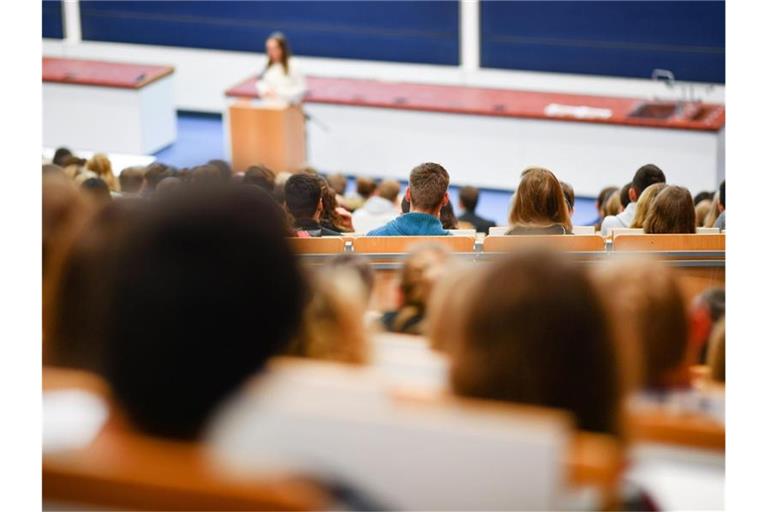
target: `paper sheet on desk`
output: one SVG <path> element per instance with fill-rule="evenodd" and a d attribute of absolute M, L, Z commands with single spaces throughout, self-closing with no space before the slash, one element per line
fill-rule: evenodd
<path fill-rule="evenodd" d="M 605 108 L 599 108 L 584 106 L 563 105 L 555 103 L 550 103 L 545 109 L 545 113 L 547 116 L 558 117 L 574 117 L 580 119 L 606 119 L 612 117 L 612 110 Z"/>
<path fill-rule="evenodd" d="M 107 405 L 100 397 L 81 390 L 70 389 L 43 392 L 43 452 L 47 453 L 82 448 L 88 445 L 101 430 L 108 417 Z"/>

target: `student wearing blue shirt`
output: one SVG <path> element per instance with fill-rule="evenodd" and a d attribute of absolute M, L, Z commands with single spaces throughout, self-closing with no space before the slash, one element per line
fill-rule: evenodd
<path fill-rule="evenodd" d="M 428 162 L 416 166 L 411 172 L 405 198 L 410 202 L 411 208 L 409 212 L 399 216 L 383 226 L 368 232 L 366 236 L 443 236 L 451 234 L 443 229 L 440 219 L 440 210 L 448 201 L 448 194 L 449 176 L 446 170 L 439 164 Z"/>

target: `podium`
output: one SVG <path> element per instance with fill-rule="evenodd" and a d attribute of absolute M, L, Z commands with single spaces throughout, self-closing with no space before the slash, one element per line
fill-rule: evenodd
<path fill-rule="evenodd" d="M 242 172 L 250 166 L 261 164 L 276 172 L 286 171 L 293 172 L 306 166 L 306 145 L 304 113 L 300 106 L 281 104 L 273 104 L 264 102 L 255 104 L 248 101 L 238 100 L 229 106 L 227 112 L 227 124 L 231 164 L 235 172 Z"/>

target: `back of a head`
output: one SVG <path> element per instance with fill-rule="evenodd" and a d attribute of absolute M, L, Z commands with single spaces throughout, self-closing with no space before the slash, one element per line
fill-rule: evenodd
<path fill-rule="evenodd" d="M 479 199 L 479 191 L 476 187 L 470 186 L 465 186 L 460 189 L 459 194 L 460 205 L 466 212 L 474 213 L 476 209 Z"/>
<path fill-rule="evenodd" d="M 400 184 L 398 181 L 389 179 L 390 180 L 384 180 L 378 185 L 377 190 L 377 194 L 382 198 L 390 201 L 395 203 L 399 194 L 400 190 Z"/>
<path fill-rule="evenodd" d="M 667 185 L 663 183 L 656 183 L 646 188 L 636 202 L 636 209 L 632 224 L 629 226 L 632 228 L 643 228 L 643 224 L 650 210 L 650 208 L 653 202 L 658 195 Z"/>
<path fill-rule="evenodd" d="M 613 186 L 609 186 L 602 189 L 598 195 L 596 202 L 596 204 L 600 217 L 603 218 L 609 215 L 615 215 L 611 213 L 606 213 L 606 204 L 608 200 L 619 188 Z"/>
<path fill-rule="evenodd" d="M 356 180 L 356 188 L 357 192 L 362 198 L 367 199 L 374 193 L 377 187 L 375 182 L 373 179 L 365 177 L 358 177 Z"/>
<path fill-rule="evenodd" d="M 266 167 L 260 165 L 249 167 L 245 172 L 242 181 L 243 184 L 255 185 L 269 192 L 273 192 L 275 187 L 275 182 L 276 176 L 274 172 Z"/>
<path fill-rule="evenodd" d="M 612 312 L 613 326 L 624 357 L 628 387 L 660 388 L 665 387 L 680 369 L 686 356 L 689 329 L 685 301 L 673 270 L 658 261 L 647 259 L 632 258 L 603 265 L 595 269 L 595 277 L 600 286 L 606 305 Z"/>
<path fill-rule="evenodd" d="M 138 193 L 141 189 L 143 185 L 144 179 L 145 168 L 141 166 L 134 166 L 124 169 L 119 176 L 119 180 L 121 192 L 126 193 Z"/>
<path fill-rule="evenodd" d="M 190 172 L 192 183 L 198 186 L 217 186 L 229 181 L 229 177 L 223 172 L 221 168 L 213 164 L 205 164 L 199 166 L 193 167 Z"/>
<path fill-rule="evenodd" d="M 639 168 L 636 172 L 631 183 L 631 187 L 635 190 L 635 198 L 639 198 L 643 191 L 649 186 L 655 183 L 666 183 L 666 178 L 662 170 L 654 164 L 646 164 Z"/>
<path fill-rule="evenodd" d="M 443 205 L 440 211 L 440 219 L 443 229 L 449 230 L 458 228 L 458 220 L 454 212 L 453 206 L 450 200 Z"/>
<path fill-rule="evenodd" d="M 698 227 L 705 227 L 708 216 L 713 204 L 711 200 L 706 199 L 699 202 L 695 205 L 696 225 Z"/>
<path fill-rule="evenodd" d="M 623 209 L 627 207 L 631 201 L 629 193 L 630 188 L 632 187 L 632 183 L 626 183 L 620 190 L 620 201 Z M 638 198 L 639 196 L 641 194 L 638 194 Z"/>
<path fill-rule="evenodd" d="M 714 197 L 715 193 L 712 191 L 701 191 L 694 196 L 694 203 L 697 207 L 702 201 L 712 201 Z"/>
<path fill-rule="evenodd" d="M 52 163 L 61 167 L 65 167 L 68 163 L 68 157 L 70 157 L 74 154 L 68 148 L 64 147 L 60 147 L 55 150 L 54 155 L 52 159 Z"/>
<path fill-rule="evenodd" d="M 417 166 L 411 171 L 409 180 L 410 200 L 410 209 L 414 209 L 435 210 L 441 203 L 448 189 L 450 179 L 447 171 L 440 165 L 436 163 L 428 162 Z"/>
<path fill-rule="evenodd" d="M 570 212 L 573 212 L 575 204 L 575 193 L 573 187 L 568 183 L 561 181 L 560 180 L 560 184 L 564 194 L 566 201 L 567 206 Z"/>
<path fill-rule="evenodd" d="M 109 159 L 106 154 L 102 153 L 96 153 L 89 159 L 86 165 L 88 169 L 94 172 L 101 177 L 107 176 L 112 174 L 112 170 L 111 163 Z"/>
<path fill-rule="evenodd" d="M 223 181 L 228 181 L 232 178 L 233 172 L 230 164 L 226 161 L 219 159 L 214 159 L 208 161 L 206 165 L 210 165 L 216 167 L 219 171 L 220 176 Z"/>
<path fill-rule="evenodd" d="M 696 233 L 696 216 L 692 198 L 689 191 L 685 187 L 673 186 L 666 186 L 656 197 L 651 204 L 646 218 L 643 224 L 644 232 L 649 234 Z"/>
<path fill-rule="evenodd" d="M 363 285 L 365 293 L 365 304 L 368 304 L 373 292 L 375 276 L 373 268 L 369 260 L 362 256 L 351 253 L 342 253 L 336 255 L 328 262 L 327 266 L 332 269 L 342 268 L 351 270 L 357 274 Z"/>
<path fill-rule="evenodd" d="M 144 177 L 146 182 L 147 190 L 154 190 L 158 183 L 164 178 L 173 175 L 173 171 L 172 168 L 165 164 L 158 162 L 154 162 L 146 168 Z"/>
<path fill-rule="evenodd" d="M 551 171 L 543 168 L 529 168 L 524 171 L 522 178 L 515 193 L 515 197 L 509 218 L 510 225 L 524 227 L 541 227 L 556 224 L 562 224 L 569 233 L 573 229 L 565 197 L 559 181 Z"/>
<path fill-rule="evenodd" d="M 133 423 L 147 433 L 178 438 L 198 437 L 212 411 L 248 377 L 262 368 L 268 358 L 282 349 L 294 333 L 300 319 L 304 296 L 304 285 L 296 258 L 285 239 L 280 208 L 265 192 L 255 187 L 212 187 L 207 190 L 195 188 L 165 201 L 149 203 L 146 211 L 121 241 L 114 264 L 105 313 L 99 324 L 105 344 L 104 372 L 117 400 Z"/>
<path fill-rule="evenodd" d="M 111 198 L 110 190 L 105 181 L 100 178 L 87 178 L 81 185 L 81 189 L 90 197 L 99 203 L 109 202 Z"/>
<path fill-rule="evenodd" d="M 343 174 L 339 173 L 335 173 L 328 176 L 327 179 L 329 186 L 333 189 L 335 193 L 342 196 L 345 194 L 347 186 L 347 178 Z"/>
<path fill-rule="evenodd" d="M 456 393 L 463 396 L 523 403 L 564 409 L 573 413 L 580 429 L 617 434 L 619 430 L 618 413 L 621 391 L 614 345 L 600 299 L 583 268 L 550 251 L 519 251 L 481 270 L 465 301 L 467 308 L 452 347 L 453 364 L 450 383 Z"/>
<path fill-rule="evenodd" d="M 285 203 L 289 213 L 296 219 L 301 219 L 312 218 L 316 212 L 322 196 L 322 185 L 319 178 L 309 174 L 298 173 L 291 176 L 285 183 L 284 189 Z"/>

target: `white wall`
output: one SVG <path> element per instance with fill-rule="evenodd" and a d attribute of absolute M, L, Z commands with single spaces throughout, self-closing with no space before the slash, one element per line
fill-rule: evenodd
<path fill-rule="evenodd" d="M 572 93 L 647 98 L 672 98 L 680 92 L 672 91 L 662 84 L 648 80 L 520 71 L 473 69 L 474 60 L 465 60 L 463 67 L 452 66 L 407 64 L 306 57 L 295 57 L 296 64 L 307 74 L 312 75 L 505 88 Z M 145 45 L 80 41 L 78 35 L 66 41 L 43 39 L 43 55 L 48 56 L 168 65 L 175 66 L 176 105 L 178 109 L 206 112 L 221 112 L 225 109 L 224 90 L 263 68 L 264 54 Z M 725 87 L 720 85 L 697 84 L 699 94 L 705 101 L 724 103 Z"/>

